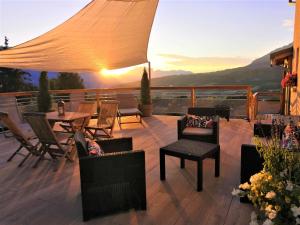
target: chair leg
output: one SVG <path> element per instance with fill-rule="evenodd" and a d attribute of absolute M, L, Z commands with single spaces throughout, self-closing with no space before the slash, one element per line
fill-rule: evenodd
<path fill-rule="evenodd" d="M 142 123 L 142 119 L 141 115 L 139 115 L 140 121 L 141 125 Z"/>
<path fill-rule="evenodd" d="M 18 149 L 13 153 L 7 161 L 7 162 L 11 161 L 14 157 L 14 156 L 18 154 L 18 153 L 22 148 L 24 146 L 20 145 Z"/>
<path fill-rule="evenodd" d="M 37 168 L 37 167 L 39 163 L 44 157 L 44 155 L 45 155 L 47 151 L 45 146 L 40 147 L 43 148 L 41 150 L 41 154 L 39 158 L 38 158 L 33 166 L 33 168 Z"/>
<path fill-rule="evenodd" d="M 120 129 L 122 129 L 121 124 L 122 124 L 121 117 L 122 116 L 118 116 L 117 118 Z"/>
<path fill-rule="evenodd" d="M 20 163 L 18 166 L 19 167 L 21 167 L 23 164 L 28 158 L 31 154 L 30 152 L 29 152 Z"/>

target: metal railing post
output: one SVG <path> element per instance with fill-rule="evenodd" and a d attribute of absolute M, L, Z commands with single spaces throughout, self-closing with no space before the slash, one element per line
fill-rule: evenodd
<path fill-rule="evenodd" d="M 247 109 L 246 107 L 247 113 L 247 117 L 248 121 L 252 120 L 253 119 L 251 115 L 253 113 L 251 113 L 253 109 L 252 104 L 252 88 L 249 86 L 248 85 L 247 92 L 247 106 L 246 104 Z"/>

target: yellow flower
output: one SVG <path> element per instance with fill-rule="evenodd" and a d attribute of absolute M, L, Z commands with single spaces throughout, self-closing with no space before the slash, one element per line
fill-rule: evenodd
<path fill-rule="evenodd" d="M 275 210 L 271 210 L 268 214 L 268 218 L 271 220 L 272 220 L 277 216 L 277 212 Z"/>
<path fill-rule="evenodd" d="M 247 182 L 243 184 L 241 184 L 240 183 L 239 188 L 245 190 L 247 190 L 251 188 L 250 184 Z"/>
<path fill-rule="evenodd" d="M 268 213 L 272 211 L 273 206 L 272 205 L 268 205 L 265 207 L 265 211 L 268 212 Z"/>
<path fill-rule="evenodd" d="M 276 197 L 276 193 L 273 191 L 271 191 L 267 193 L 265 197 L 268 199 L 272 199 Z"/>

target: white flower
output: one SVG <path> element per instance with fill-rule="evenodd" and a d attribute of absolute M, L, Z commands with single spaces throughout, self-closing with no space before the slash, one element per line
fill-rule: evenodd
<path fill-rule="evenodd" d="M 277 194 L 273 191 L 271 191 L 267 193 L 265 197 L 268 199 L 273 199 L 276 195 Z"/>
<path fill-rule="evenodd" d="M 249 225 L 259 225 L 257 219 L 257 214 L 253 211 L 251 214 L 251 223 L 250 221 Z"/>
<path fill-rule="evenodd" d="M 235 189 L 235 187 L 231 193 L 233 196 L 241 196 L 239 195 L 244 194 L 244 192 L 238 189 Z"/>
<path fill-rule="evenodd" d="M 300 218 L 297 218 L 296 220 L 296 224 L 299 225 L 300 223 Z"/>
<path fill-rule="evenodd" d="M 251 221 L 257 220 L 257 215 L 255 211 L 252 211 L 251 216 Z"/>
<path fill-rule="evenodd" d="M 273 225 L 273 222 L 269 219 L 267 219 L 267 221 L 266 219 L 262 225 Z"/>
<path fill-rule="evenodd" d="M 283 177 L 285 177 L 287 174 L 287 169 L 283 170 L 281 173 L 280 171 L 280 176 Z"/>
<path fill-rule="evenodd" d="M 254 220 L 250 222 L 249 225 L 259 225 L 257 221 L 258 220 Z"/>
<path fill-rule="evenodd" d="M 287 183 L 286 190 L 289 191 L 293 191 L 293 183 L 291 181 L 287 181 Z"/>
<path fill-rule="evenodd" d="M 269 212 L 268 217 L 269 219 L 273 220 L 275 217 L 276 219 L 277 213 L 275 210 L 271 210 L 271 212 Z"/>
<path fill-rule="evenodd" d="M 300 207 L 296 207 L 294 204 L 291 208 L 292 213 L 293 211 L 293 216 L 296 217 L 300 216 Z"/>

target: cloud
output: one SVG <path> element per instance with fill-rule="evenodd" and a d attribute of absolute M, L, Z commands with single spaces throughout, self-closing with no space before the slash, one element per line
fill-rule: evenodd
<path fill-rule="evenodd" d="M 239 57 L 192 57 L 173 54 L 159 54 L 159 56 L 164 58 L 165 64 L 165 66 L 164 70 L 182 70 L 195 72 L 199 73 L 206 72 L 210 72 L 245 66 L 251 63 L 252 59 Z"/>

